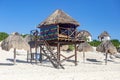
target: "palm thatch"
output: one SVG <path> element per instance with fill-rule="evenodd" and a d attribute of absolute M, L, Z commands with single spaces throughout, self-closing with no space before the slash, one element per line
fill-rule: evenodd
<path fill-rule="evenodd" d="M 99 35 L 98 38 L 109 37 L 110 37 L 110 36 L 107 31 L 105 31 Z"/>
<path fill-rule="evenodd" d="M 91 51 L 91 52 L 94 51 L 93 47 L 89 44 L 86 42 L 79 44 L 78 49 L 79 52 L 84 52 L 82 51 L 86 52 Z"/>
<path fill-rule="evenodd" d="M 67 14 L 61 10 L 57 10 L 44 21 L 40 24 L 38 26 L 39 28 L 42 27 L 50 25 L 63 24 L 70 24 L 75 26 L 79 26 L 79 23 L 76 21 L 71 17 Z"/>
<path fill-rule="evenodd" d="M 8 51 L 12 48 L 14 48 L 14 65 L 16 62 L 16 49 L 23 49 L 28 51 L 29 49 L 29 45 L 24 41 L 23 37 L 19 35 L 20 34 L 16 32 L 14 33 L 9 36 L 4 40 L 2 41 L 1 45 L 2 49 Z"/>
<path fill-rule="evenodd" d="M 12 48 L 19 49 L 29 50 L 29 46 L 24 40 L 22 37 L 22 35 L 21 37 L 18 33 L 14 33 L 12 34 L 6 38 L 6 39 L 2 41 L 1 45 L 2 49 L 8 51 Z"/>
<path fill-rule="evenodd" d="M 77 32 L 77 36 L 76 36 L 79 40 L 79 38 L 83 40 L 86 40 L 86 38 L 91 37 L 93 36 L 89 33 L 89 32 L 85 30 L 82 30 Z"/>
<path fill-rule="evenodd" d="M 103 41 L 96 49 L 96 51 L 101 52 L 102 52 L 106 53 L 105 60 L 105 64 L 107 64 L 107 60 L 108 52 L 111 56 L 112 55 L 117 53 L 117 49 L 116 48 L 112 43 L 110 40 L 106 40 L 108 41 Z"/>
<path fill-rule="evenodd" d="M 79 52 L 83 52 L 83 62 L 85 62 L 85 52 L 92 51 L 90 52 L 94 51 L 93 47 L 89 44 L 86 42 L 79 44 L 78 48 L 77 48 Z"/>
<path fill-rule="evenodd" d="M 107 40 L 108 41 L 103 41 L 96 49 L 96 51 L 101 52 L 107 53 L 105 52 L 107 52 L 111 54 L 111 55 L 117 53 L 117 49 L 116 48 L 112 43 L 111 41 Z"/>
<path fill-rule="evenodd" d="M 24 39 L 29 45 L 31 48 L 35 48 L 35 44 L 34 37 L 31 35 L 27 35 Z"/>
<path fill-rule="evenodd" d="M 26 35 L 24 39 L 28 44 L 29 42 L 34 40 L 33 36 L 29 35 L 28 35 L 27 36 Z"/>
<path fill-rule="evenodd" d="M 78 36 L 86 36 L 84 37 L 92 36 L 89 32 L 85 30 L 82 30 L 78 32 Z"/>

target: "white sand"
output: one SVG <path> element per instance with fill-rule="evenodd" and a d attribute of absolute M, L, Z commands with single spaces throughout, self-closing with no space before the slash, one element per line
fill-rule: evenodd
<path fill-rule="evenodd" d="M 11 60 L 13 59 L 13 55 L 12 50 L 8 52 L 6 51 L 1 50 L 1 47 L 0 50 L 0 80 L 120 80 L 120 59 L 115 58 L 114 60 L 110 61 L 111 60 L 110 58 L 107 65 L 104 65 L 104 55 L 100 53 L 92 52 L 87 52 L 86 54 L 86 58 L 85 63 L 83 63 L 82 54 L 83 53 L 78 53 L 78 65 L 76 66 L 71 62 L 67 62 L 61 63 L 64 65 L 65 69 L 57 69 L 53 68 L 53 66 L 49 63 L 45 63 L 45 62 L 41 64 L 40 63 L 36 65 L 37 64 L 34 64 L 26 63 L 26 52 L 22 50 L 20 51 L 18 51 L 17 60 L 20 61 L 15 64 L 17 65 L 12 65 L 13 62 Z M 67 55 L 72 54 L 72 52 L 68 53 L 65 54 Z M 61 52 L 64 53 L 66 52 Z"/>

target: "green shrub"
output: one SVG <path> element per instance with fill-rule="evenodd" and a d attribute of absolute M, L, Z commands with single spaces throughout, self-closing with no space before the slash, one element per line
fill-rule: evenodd
<path fill-rule="evenodd" d="M 112 44 L 117 48 L 119 48 L 120 43 L 119 40 L 115 39 L 111 40 Z"/>
<path fill-rule="evenodd" d="M 88 42 L 90 45 L 96 47 L 101 44 L 101 42 L 96 40 L 91 41 L 93 42 Z"/>
<path fill-rule="evenodd" d="M 69 45 L 68 50 L 73 51 L 74 49 L 74 45 Z"/>
<path fill-rule="evenodd" d="M 117 48 L 119 48 L 120 43 L 119 40 L 115 39 L 111 40 L 112 44 Z M 99 45 L 100 45 L 101 42 L 96 40 L 91 41 L 93 42 L 89 42 L 90 45 L 96 47 Z"/>
<path fill-rule="evenodd" d="M 1 41 L 8 37 L 9 35 L 8 34 L 4 32 L 0 32 L 0 41 Z"/>

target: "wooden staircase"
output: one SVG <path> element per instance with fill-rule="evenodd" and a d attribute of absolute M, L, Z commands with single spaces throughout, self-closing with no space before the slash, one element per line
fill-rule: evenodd
<path fill-rule="evenodd" d="M 40 45 L 39 45 L 42 53 L 40 53 L 48 58 L 46 59 L 50 59 L 49 60 L 55 68 L 60 68 L 64 69 L 64 68 L 59 61 L 57 57 L 57 53 L 54 53 L 50 46 L 46 40 L 41 40 L 39 41 Z"/>

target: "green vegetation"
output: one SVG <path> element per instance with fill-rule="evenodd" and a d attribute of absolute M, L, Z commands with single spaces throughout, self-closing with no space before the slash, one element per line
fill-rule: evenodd
<path fill-rule="evenodd" d="M 120 46 L 120 41 L 116 39 L 112 39 L 114 40 L 111 40 L 112 44 L 117 48 L 119 48 Z M 101 42 L 96 40 L 91 41 L 93 42 L 89 42 L 90 45 L 96 47 L 99 45 L 100 45 Z"/>
<path fill-rule="evenodd" d="M 0 32 L 0 41 L 1 41 L 8 37 L 9 35 L 8 34 L 4 32 Z"/>
<path fill-rule="evenodd" d="M 4 32 L 0 32 L 0 41 L 1 41 L 8 37 L 9 35 L 9 34 Z M 30 34 L 25 34 L 23 35 L 22 33 L 21 35 L 23 38 L 28 35 Z"/>
<path fill-rule="evenodd" d="M 100 45 L 101 42 L 96 40 L 91 41 L 93 42 L 88 42 L 91 46 L 98 47 L 96 46 Z"/>
<path fill-rule="evenodd" d="M 74 45 L 69 45 L 68 49 L 69 51 L 73 51 L 74 49 Z"/>
<path fill-rule="evenodd" d="M 112 44 L 117 48 L 119 48 L 120 43 L 119 40 L 115 39 L 111 40 Z"/>

